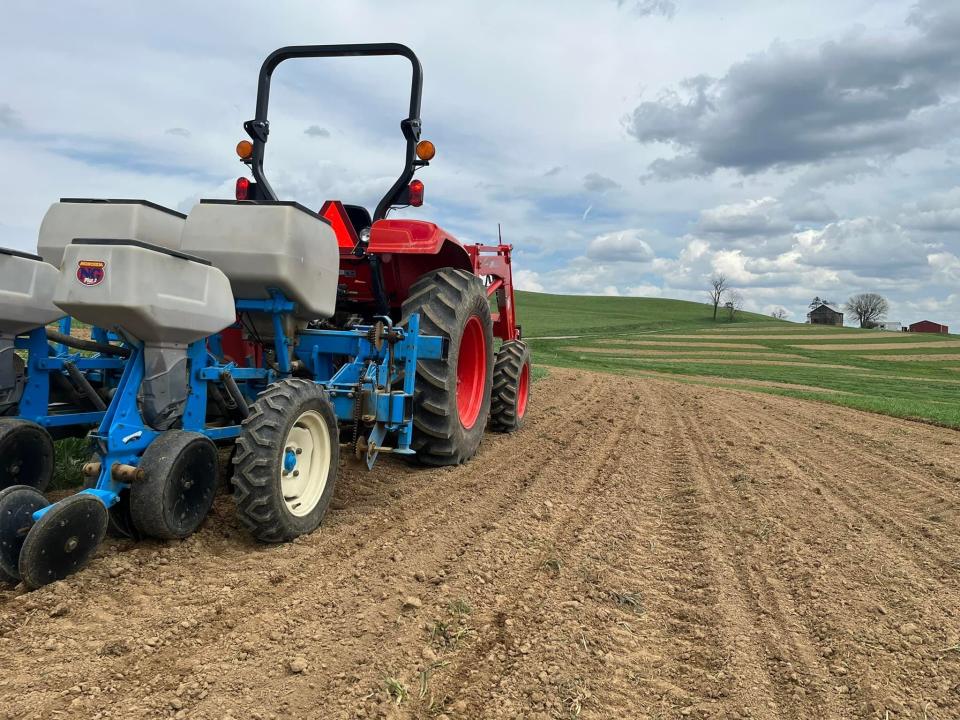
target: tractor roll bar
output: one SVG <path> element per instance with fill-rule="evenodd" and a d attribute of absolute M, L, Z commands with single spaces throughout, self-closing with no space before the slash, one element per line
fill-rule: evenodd
<path fill-rule="evenodd" d="M 278 49 L 268 56 L 261 67 L 259 75 L 255 118 L 244 123 L 244 128 L 253 141 L 253 151 L 250 162 L 251 169 L 257 184 L 257 193 L 260 198 L 276 202 L 278 198 L 264 175 L 263 164 L 265 145 L 269 132 L 269 123 L 267 117 L 272 73 L 280 63 L 288 59 L 395 55 L 407 58 L 412 64 L 411 96 L 408 117 L 401 122 L 401 129 L 406 140 L 405 164 L 400 176 L 380 201 L 373 217 L 374 221 L 383 219 L 391 206 L 404 193 L 418 165 L 415 152 L 421 129 L 420 110 L 422 90 L 422 67 L 415 53 L 407 46 L 396 43 L 373 43 L 368 44 L 314 45 L 289 46 Z"/>

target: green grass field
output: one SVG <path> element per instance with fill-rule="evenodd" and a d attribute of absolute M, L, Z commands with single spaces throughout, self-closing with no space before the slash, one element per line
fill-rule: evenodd
<path fill-rule="evenodd" d="M 649 374 L 708 385 L 720 385 L 823 401 L 890 415 L 960 428 L 960 336 L 896 333 L 791 323 L 749 313 L 739 313 L 732 324 L 724 316 L 713 322 L 712 309 L 704 304 L 664 299 L 563 296 L 520 292 L 517 297 L 519 319 L 538 364 L 618 373 Z"/>

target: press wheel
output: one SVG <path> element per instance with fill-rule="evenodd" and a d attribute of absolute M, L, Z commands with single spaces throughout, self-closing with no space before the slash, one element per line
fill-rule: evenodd
<path fill-rule="evenodd" d="M 81 492 L 56 503 L 30 529 L 23 544 L 19 560 L 20 575 L 27 588 L 34 589 L 69 576 L 85 566 L 93 556 L 106 533 L 108 522 L 108 511 L 104 504 L 94 495 Z"/>
<path fill-rule="evenodd" d="M 33 513 L 49 504 L 42 494 L 35 488 L 23 485 L 17 485 L 0 490 L 0 579 L 15 585 L 20 579 L 19 562 L 21 550 L 28 532 L 34 523 L 32 517 Z"/>

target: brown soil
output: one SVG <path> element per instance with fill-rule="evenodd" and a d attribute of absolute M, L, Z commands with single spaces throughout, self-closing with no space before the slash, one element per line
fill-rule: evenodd
<path fill-rule="evenodd" d="M 237 526 L 229 498 L 222 498 L 205 528 L 184 543 L 110 542 L 81 574 L 29 594 L 0 593 L 0 717 L 15 718 L 453 718 L 951 718 L 960 716 L 960 467 L 956 432 L 814 403 L 665 381 L 554 370 L 536 386 L 529 425 L 515 437 L 488 436 L 478 457 L 458 469 L 424 470 L 386 461 L 373 474 L 345 465 L 333 508 L 322 531 L 281 547 L 258 546 Z M 409 691 L 398 707 L 387 692 L 388 677 Z"/>
<path fill-rule="evenodd" d="M 840 390 L 793 383 L 741 378 L 726 378 L 709 375 L 695 375 L 683 374 L 683 380 L 677 380 L 677 376 L 669 373 L 647 370 L 631 370 L 631 374 L 668 379 L 680 382 L 691 382 L 710 385 L 725 385 L 739 387 L 772 387 L 776 388 L 846 395 L 855 394 L 850 392 Z"/>

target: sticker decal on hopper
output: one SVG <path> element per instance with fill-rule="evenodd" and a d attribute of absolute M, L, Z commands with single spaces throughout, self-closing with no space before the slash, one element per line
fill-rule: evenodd
<path fill-rule="evenodd" d="M 80 283 L 87 286 L 94 286 L 100 284 L 104 278 L 105 274 L 105 262 L 99 261 L 82 260 L 78 262 L 77 278 Z"/>

